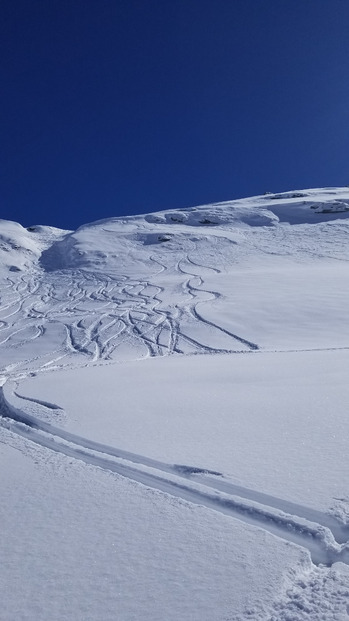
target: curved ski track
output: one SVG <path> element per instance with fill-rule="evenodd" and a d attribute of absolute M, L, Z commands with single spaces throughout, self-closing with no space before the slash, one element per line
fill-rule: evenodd
<path fill-rule="evenodd" d="M 65 363 L 76 364 L 117 359 L 119 348 L 125 346 L 134 352 L 133 357 L 160 356 L 173 354 L 238 353 L 258 350 L 258 345 L 205 318 L 199 308 L 206 302 L 213 302 L 221 297 L 219 292 L 207 289 L 202 275 L 205 271 L 220 272 L 217 268 L 198 264 L 187 253 L 169 266 L 151 255 L 149 263 L 157 269 L 151 271 L 149 278 L 138 280 L 121 275 L 117 277 L 100 275 L 82 270 L 52 272 L 34 271 L 29 275 L 8 278 L 3 288 L 0 310 L 0 345 L 12 349 L 18 349 L 57 330 L 61 331 L 61 341 L 56 344 L 51 359 L 48 352 L 40 354 L 40 346 L 32 348 L 36 354 L 15 364 L 19 369 L 35 372 L 61 361 L 65 357 Z M 173 290 L 167 290 L 160 281 L 165 270 L 173 277 Z M 221 347 L 215 346 L 211 336 L 217 333 L 227 346 Z M 200 340 L 189 326 L 199 325 L 204 342 Z M 170 298 L 173 292 L 176 296 L 177 304 L 166 302 L 166 297 Z M 1 372 L 8 373 L 12 370 L 6 366 Z"/>

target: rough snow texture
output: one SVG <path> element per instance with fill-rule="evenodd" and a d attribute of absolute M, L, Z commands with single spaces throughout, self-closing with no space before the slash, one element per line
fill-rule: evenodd
<path fill-rule="evenodd" d="M 349 304 L 349 188 L 330 188 L 269 195 L 199 207 L 95 222 L 70 233 L 41 225 L 25 229 L 16 223 L 0 221 L 0 413 L 0 517 L 3 535 L 0 541 L 0 618 L 5 620 L 144 621 L 185 619 L 195 621 L 294 621 L 316 619 L 344 621 L 349 618 L 349 532 L 348 381 L 349 337 L 347 315 Z"/>

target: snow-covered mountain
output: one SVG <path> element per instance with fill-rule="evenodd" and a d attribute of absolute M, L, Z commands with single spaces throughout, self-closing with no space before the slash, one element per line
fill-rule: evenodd
<path fill-rule="evenodd" d="M 98 621 L 256 620 L 345 619 L 349 613 L 349 573 L 348 418 L 349 188 L 325 188 L 266 195 L 192 208 L 97 221 L 72 231 L 0 221 L 0 369 L 2 389 L 0 400 L 1 523 L 4 536 L 0 544 L 1 620 Z"/>

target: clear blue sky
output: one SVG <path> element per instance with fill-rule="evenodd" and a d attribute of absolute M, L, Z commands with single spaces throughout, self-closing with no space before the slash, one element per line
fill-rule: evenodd
<path fill-rule="evenodd" d="M 0 37 L 1 55 L 0 218 L 17 220 L 25 225 L 42 223 L 68 228 L 105 217 L 194 205 L 261 193 L 311 187 L 349 184 L 349 0 L 2 0 L 0 12 Z"/>

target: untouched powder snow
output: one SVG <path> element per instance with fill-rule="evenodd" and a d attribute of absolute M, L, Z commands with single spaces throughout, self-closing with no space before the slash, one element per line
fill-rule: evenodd
<path fill-rule="evenodd" d="M 0 450 L 1 520 L 0 619 L 7 621 L 115 621 L 302 621 L 308 619 L 349 620 L 349 524 L 348 389 L 349 336 L 347 316 L 349 305 L 349 188 L 324 188 L 272 194 L 192 208 L 97 221 L 70 232 L 43 225 L 25 228 L 14 222 L 0 221 Z"/>

